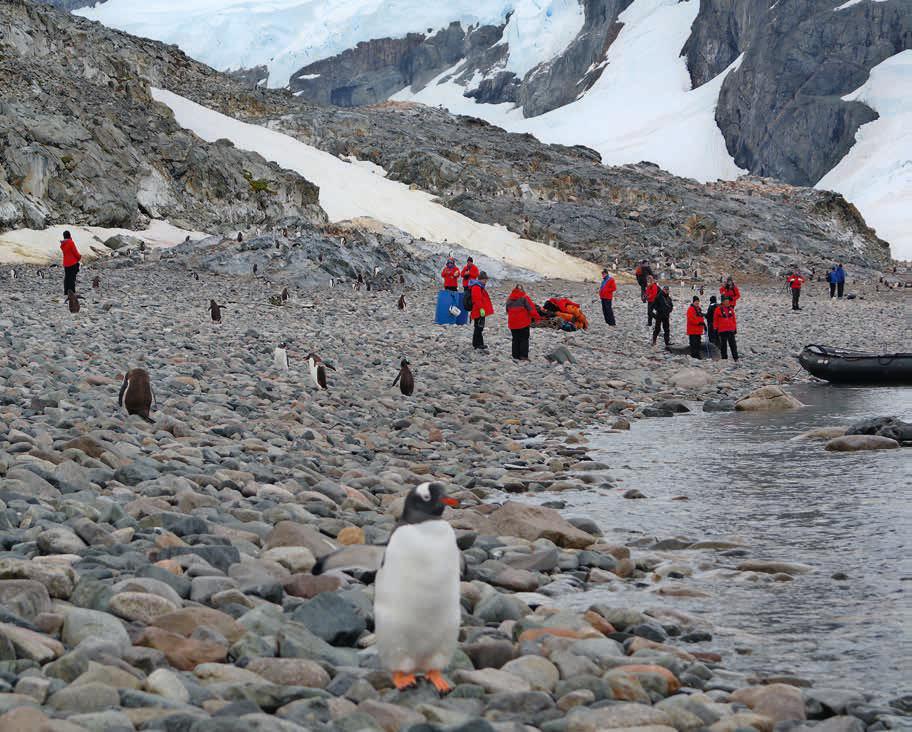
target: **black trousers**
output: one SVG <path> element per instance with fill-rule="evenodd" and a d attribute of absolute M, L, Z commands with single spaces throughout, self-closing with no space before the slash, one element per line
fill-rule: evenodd
<path fill-rule="evenodd" d="M 718 332 L 713 329 L 709 329 L 708 334 L 708 338 L 709 342 L 714 344 L 718 344 Z"/>
<path fill-rule="evenodd" d="M 606 323 L 611 326 L 615 326 L 616 323 L 613 311 L 613 300 L 602 299 L 601 301 L 604 318 Z"/>
<path fill-rule="evenodd" d="M 736 361 L 739 359 L 736 340 L 736 334 L 733 330 L 728 332 L 720 332 L 719 334 L 721 354 L 721 358 L 727 360 L 728 347 L 730 347 L 733 359 Z"/>
<path fill-rule="evenodd" d="M 699 335 L 690 335 L 689 337 L 690 357 L 697 359 L 701 358 L 702 337 Z"/>
<path fill-rule="evenodd" d="M 830 298 L 832 298 L 836 295 L 837 283 L 832 282 L 830 283 L 829 284 L 829 288 Z"/>
<path fill-rule="evenodd" d="M 528 360 L 529 356 L 530 336 L 530 326 L 525 328 L 515 329 L 511 330 L 512 338 L 512 357 L 515 359 L 524 359 Z"/>
<path fill-rule="evenodd" d="M 799 310 L 799 301 L 801 292 L 801 288 L 792 288 L 792 310 Z"/>
<path fill-rule="evenodd" d="M 75 264 L 64 268 L 65 275 L 64 282 L 64 295 L 71 291 L 75 292 L 77 275 L 80 268 L 79 262 Z"/>
<path fill-rule="evenodd" d="M 837 297 L 839 298 L 843 298 L 844 292 L 844 282 L 838 282 L 837 285 Z"/>
<path fill-rule="evenodd" d="M 647 303 L 647 325 L 650 326 L 652 325 L 653 319 L 658 317 L 653 308 L 653 303 Z"/>
<path fill-rule="evenodd" d="M 482 349 L 485 347 L 483 335 L 483 331 L 485 326 L 485 318 L 478 318 L 474 320 L 474 325 L 472 345 L 476 349 Z"/>
<path fill-rule="evenodd" d="M 663 335 L 666 346 L 670 344 L 669 323 L 669 315 L 661 315 L 658 313 L 654 313 L 655 321 L 655 326 L 653 332 L 653 344 L 655 344 L 661 328 L 664 332 Z"/>
<path fill-rule="evenodd" d="M 452 292 L 458 291 L 458 287 L 456 286 L 445 286 L 444 290 L 445 289 L 447 291 L 454 291 Z"/>

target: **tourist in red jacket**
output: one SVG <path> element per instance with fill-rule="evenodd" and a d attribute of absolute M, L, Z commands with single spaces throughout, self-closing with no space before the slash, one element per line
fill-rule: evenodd
<path fill-rule="evenodd" d="M 456 265 L 454 259 L 451 258 L 447 260 L 446 265 L 440 273 L 444 283 L 444 289 L 450 291 L 457 291 L 460 277 L 460 270 Z"/>
<path fill-rule="evenodd" d="M 479 275 L 479 268 L 474 263 L 473 257 L 467 257 L 467 264 L 462 268 L 461 273 L 463 288 L 464 292 L 469 289 L 471 281 L 477 279 Z"/>
<path fill-rule="evenodd" d="M 802 286 L 805 280 L 796 269 L 787 279 L 787 283 L 792 294 L 792 310 L 800 310 L 799 302 Z"/>
<path fill-rule="evenodd" d="M 76 289 L 76 280 L 80 267 L 81 256 L 73 240 L 69 231 L 64 231 L 60 247 L 63 257 L 63 264 L 65 275 L 64 287 L 65 295 L 71 291 L 75 293 Z"/>
<path fill-rule="evenodd" d="M 688 309 L 686 315 L 686 333 L 689 339 L 690 355 L 692 358 L 699 359 L 701 349 L 702 337 L 706 327 L 706 321 L 701 309 L 700 301 L 699 297 L 694 296 L 691 305 Z"/>
<path fill-rule="evenodd" d="M 617 289 L 617 285 L 615 280 L 607 270 L 603 269 L 602 274 L 603 278 L 599 293 L 606 325 L 612 326 L 616 325 L 613 309 L 613 297 Z"/>
<path fill-rule="evenodd" d="M 540 318 L 536 305 L 525 292 L 521 285 L 516 284 L 506 303 L 506 310 L 508 317 L 508 326 L 511 331 L 512 339 L 512 355 L 514 359 L 529 361 L 530 330 L 532 322 L 538 322 Z"/>
<path fill-rule="evenodd" d="M 718 338 L 721 351 L 721 358 L 727 360 L 727 355 L 728 347 L 730 347 L 733 359 L 737 362 L 739 358 L 737 348 L 736 337 L 737 327 L 735 311 L 733 304 L 730 297 L 724 297 L 721 305 L 715 310 L 714 317 L 714 328 L 718 333 Z"/>
<path fill-rule="evenodd" d="M 654 314 L 654 304 L 659 292 L 659 287 L 652 275 L 647 276 L 647 284 L 644 291 L 645 301 L 647 305 L 648 326 L 652 325 Z"/>
<path fill-rule="evenodd" d="M 720 294 L 723 298 L 726 296 L 730 297 L 732 301 L 732 306 L 736 306 L 738 301 L 740 298 L 740 289 L 733 283 L 733 278 L 729 276 L 720 288 Z"/>
<path fill-rule="evenodd" d="M 476 280 L 470 281 L 470 291 L 472 306 L 471 315 L 474 325 L 472 346 L 477 350 L 486 350 L 487 346 L 484 343 L 483 333 L 486 317 L 493 314 L 493 307 L 486 289 L 488 278 L 486 272 L 482 271 Z"/>

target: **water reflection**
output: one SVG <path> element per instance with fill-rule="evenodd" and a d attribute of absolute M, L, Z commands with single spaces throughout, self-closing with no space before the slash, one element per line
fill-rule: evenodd
<path fill-rule="evenodd" d="M 897 693 L 912 674 L 912 615 L 907 588 L 912 580 L 910 558 L 912 449 L 866 453 L 826 454 L 820 442 L 792 442 L 790 438 L 810 428 L 845 424 L 868 416 L 895 415 L 912 421 L 912 389 L 863 389 L 808 385 L 790 390 L 809 407 L 796 412 L 778 415 L 748 414 L 695 414 L 638 422 L 629 434 L 593 436 L 594 457 L 611 465 L 620 491 L 560 494 L 568 503 L 567 514 L 584 513 L 596 519 L 611 538 L 629 542 L 641 535 L 668 538 L 738 537 L 750 546 L 749 557 L 811 564 L 816 570 L 791 582 L 751 585 L 735 577 L 698 576 L 687 582 L 711 594 L 712 600 L 655 596 L 655 603 L 705 615 L 715 626 L 715 639 L 704 648 L 740 648 L 751 655 L 726 654 L 726 664 L 741 670 L 797 674 L 831 686 L 844 685 Z M 580 607 L 597 600 L 643 607 L 642 591 L 628 597 L 598 589 L 564 600 Z M 649 500 L 623 500 L 620 495 L 629 488 L 639 488 Z M 724 566 L 735 567 L 744 557 L 713 554 Z M 848 575 L 844 582 L 831 578 L 838 571 Z M 670 500 L 685 494 L 689 501 Z"/>

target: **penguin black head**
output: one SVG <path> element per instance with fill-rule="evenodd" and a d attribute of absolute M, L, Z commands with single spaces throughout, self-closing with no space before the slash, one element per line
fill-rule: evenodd
<path fill-rule="evenodd" d="M 406 367 L 410 365 L 410 363 L 407 358 L 403 358 L 401 361 L 401 367 Z"/>
<path fill-rule="evenodd" d="M 446 506 L 459 506 L 458 500 L 445 495 L 445 485 L 435 482 L 426 482 L 417 486 L 409 492 L 406 498 L 400 522 L 404 524 L 414 524 L 438 519 L 443 513 Z"/>

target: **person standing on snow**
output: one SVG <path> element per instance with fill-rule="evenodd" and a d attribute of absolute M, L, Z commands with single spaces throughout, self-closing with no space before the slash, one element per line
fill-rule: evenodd
<path fill-rule="evenodd" d="M 449 258 L 441 273 L 444 285 L 444 289 L 448 291 L 458 291 L 458 287 L 460 275 L 460 271 L 453 258 Z"/>
<path fill-rule="evenodd" d="M 72 291 L 75 293 L 76 289 L 76 281 L 80 266 L 81 256 L 73 240 L 69 231 L 64 231 L 60 247 L 63 257 L 63 265 L 65 274 L 64 283 L 64 291 L 65 295 Z"/>
<path fill-rule="evenodd" d="M 796 311 L 800 310 L 799 303 L 802 286 L 805 280 L 796 269 L 788 278 L 787 282 L 792 294 L 792 309 Z"/>
<path fill-rule="evenodd" d="M 489 295 L 486 290 L 488 279 L 486 272 L 481 271 L 477 280 L 470 281 L 470 294 L 472 306 L 471 315 L 474 325 L 472 346 L 477 350 L 486 350 L 487 347 L 484 342 L 483 333 L 486 317 L 493 313 L 493 307 Z"/>
<path fill-rule="evenodd" d="M 512 357 L 516 360 L 529 361 L 529 351 L 531 323 L 540 321 L 540 316 L 537 307 L 525 292 L 521 285 L 516 284 L 506 303 L 506 310 L 508 317 L 508 324 L 512 337 Z"/>
<path fill-rule="evenodd" d="M 686 333 L 689 339 L 690 356 L 695 359 L 699 359 L 701 350 L 702 338 L 704 332 L 706 328 L 706 322 L 700 306 L 700 297 L 694 296 L 686 314 Z"/>
<path fill-rule="evenodd" d="M 617 289 L 617 285 L 615 280 L 607 270 L 603 268 L 602 273 L 603 278 L 599 292 L 605 322 L 610 326 L 615 326 L 616 323 L 613 311 L 613 296 Z"/>

